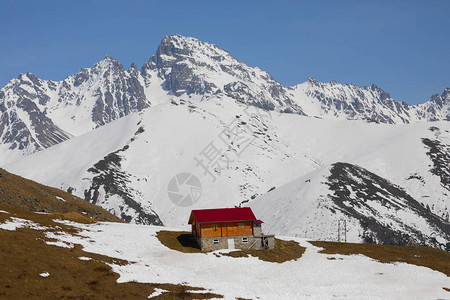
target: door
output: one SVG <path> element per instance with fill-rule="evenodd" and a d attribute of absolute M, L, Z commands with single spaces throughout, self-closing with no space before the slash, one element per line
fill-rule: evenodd
<path fill-rule="evenodd" d="M 228 239 L 228 249 L 235 249 L 235 246 L 234 239 Z"/>

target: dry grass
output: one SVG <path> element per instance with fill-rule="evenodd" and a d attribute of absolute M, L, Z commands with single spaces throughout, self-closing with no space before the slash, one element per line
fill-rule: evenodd
<path fill-rule="evenodd" d="M 222 253 L 216 256 L 223 255 L 233 257 L 243 257 L 254 256 L 264 261 L 282 263 L 290 260 L 294 260 L 300 258 L 304 252 L 306 248 L 300 246 L 297 242 L 275 239 L 275 243 L 276 247 L 274 249 L 260 250 L 240 250 L 227 253 Z M 201 251 L 196 241 L 192 238 L 192 234 L 189 232 L 165 231 L 159 231 L 156 236 L 162 244 L 171 249 L 185 253 L 204 253 L 208 251 Z"/>
<path fill-rule="evenodd" d="M 257 250 L 243 250 L 235 251 L 227 253 L 222 253 L 220 254 L 232 257 L 244 257 L 253 256 L 258 258 L 261 260 L 269 262 L 282 263 L 287 261 L 294 260 L 301 258 L 306 249 L 294 241 L 287 241 L 283 240 L 275 239 L 275 249 Z"/>
<path fill-rule="evenodd" d="M 157 233 L 157 237 L 161 243 L 170 249 L 178 251 L 185 253 L 202 253 L 196 241 L 192 238 L 192 234 L 189 232 L 167 231 L 160 231 Z"/>
<path fill-rule="evenodd" d="M 80 215 L 100 220 L 108 221 L 123 222 L 118 218 L 107 211 L 82 199 L 55 188 L 48 187 L 35 182 L 10 173 L 0 168 L 0 204 L 8 204 L 20 208 L 35 212 L 58 213 L 62 214 L 75 212 Z M 64 199 L 64 201 L 56 198 L 57 197 Z"/>
<path fill-rule="evenodd" d="M 166 284 L 145 284 L 132 282 L 126 283 L 116 283 L 119 275 L 113 272 L 106 263 L 127 264 L 129 262 L 91 253 L 84 252 L 79 244 L 71 248 L 62 248 L 44 243 L 50 240 L 44 236 L 45 231 L 22 228 L 15 231 L 0 230 L 0 299 L 142 299 L 146 299 L 157 287 L 167 291 L 154 299 L 200 299 L 221 298 L 221 295 L 210 293 L 191 293 L 192 290 L 205 290 L 201 288 L 182 285 Z M 11 217 L 27 219 L 44 226 L 51 227 L 59 226 L 59 229 L 51 229 L 47 231 L 63 231 L 73 234 L 77 233 L 78 229 L 62 224 L 53 222 L 54 215 L 38 214 L 0 203 L 0 210 L 8 211 L 10 214 L 0 213 L 0 224 Z M 93 260 L 86 261 L 78 260 L 80 256 L 89 257 Z M 51 276 L 45 278 L 38 275 L 47 271 Z M 90 219 L 80 215 L 81 218 Z"/>
<path fill-rule="evenodd" d="M 428 247 L 410 246 L 396 246 L 369 244 L 360 244 L 346 243 L 328 242 L 317 241 L 311 242 L 314 246 L 325 248 L 319 253 L 348 255 L 355 254 L 361 254 L 369 257 L 384 263 L 401 262 L 427 267 L 450 276 L 450 253 L 446 252 L 446 251 Z"/>

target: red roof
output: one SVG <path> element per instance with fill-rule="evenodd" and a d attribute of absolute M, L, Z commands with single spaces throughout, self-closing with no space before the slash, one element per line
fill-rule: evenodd
<path fill-rule="evenodd" d="M 196 210 L 192 210 L 191 215 L 189 220 L 189 224 L 192 224 L 194 216 L 198 223 L 224 222 L 247 221 L 255 221 L 257 220 L 250 207 L 246 207 L 244 208 L 230 208 L 210 209 Z"/>

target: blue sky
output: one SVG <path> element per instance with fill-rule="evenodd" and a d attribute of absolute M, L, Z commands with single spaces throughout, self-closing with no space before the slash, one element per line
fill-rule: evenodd
<path fill-rule="evenodd" d="M 258 66 L 267 71 L 278 81 L 286 85 L 292 85 L 303 82 L 310 76 L 320 81 L 335 81 L 363 85 L 377 84 L 397 100 L 413 104 L 426 102 L 432 94 L 441 93 L 445 87 L 450 87 L 450 20 L 448 16 L 450 1 L 226 1 L 20 1 L 4 0 L 0 4 L 0 87 L 4 86 L 9 80 L 25 72 L 31 72 L 44 79 L 61 80 L 85 67 L 89 67 L 109 54 L 127 67 L 133 62 L 140 66 L 154 54 L 160 41 L 164 36 L 177 33 L 213 43 L 229 51 L 231 55 L 251 66 Z"/>

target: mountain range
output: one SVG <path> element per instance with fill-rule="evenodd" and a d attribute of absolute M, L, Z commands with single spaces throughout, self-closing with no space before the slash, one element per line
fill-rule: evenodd
<path fill-rule="evenodd" d="M 444 249 L 450 247 L 449 209 L 450 177 L 450 88 L 446 89 L 423 104 L 411 105 L 393 100 L 390 95 L 375 85 L 360 87 L 353 84 L 323 83 L 310 78 L 304 83 L 289 87 L 284 86 L 258 67 L 253 68 L 235 59 L 226 51 L 197 39 L 174 35 L 163 38 L 156 52 L 139 70 L 134 63 L 127 69 L 110 57 L 61 81 L 43 80 L 27 72 L 12 80 L 0 92 L 0 164 L 7 170 L 46 184 L 63 189 L 103 207 L 126 221 L 145 224 L 186 226 L 189 212 L 192 208 L 251 206 L 264 221 L 267 231 L 318 239 L 335 240 L 339 220 L 346 220 L 346 234 L 349 241 L 405 244 L 411 241 Z M 200 184 L 186 181 L 195 176 Z M 173 195 L 186 197 L 175 200 Z"/>
<path fill-rule="evenodd" d="M 139 70 L 134 63 L 127 70 L 117 61 L 108 56 L 90 68 L 86 68 L 62 81 L 43 80 L 30 73 L 21 74 L 0 90 L 0 139 L 5 159 L 10 150 L 15 154 L 26 155 L 49 147 L 75 136 L 83 134 L 116 119 L 157 104 L 168 96 L 179 97 L 188 97 L 192 95 L 201 95 L 202 100 L 220 96 L 226 96 L 246 104 L 272 111 L 331 119 L 360 119 L 382 123 L 397 124 L 424 121 L 450 120 L 450 89 L 445 89 L 442 95 L 433 95 L 425 104 L 411 105 L 393 100 L 390 95 L 375 85 L 360 87 L 353 84 L 340 84 L 334 81 L 327 83 L 319 82 L 312 78 L 301 84 L 287 87 L 276 81 L 266 72 L 257 67 L 253 68 L 235 59 L 225 50 L 220 49 L 215 45 L 202 42 L 196 39 L 175 35 L 165 37 L 161 42 L 156 53 Z"/>

